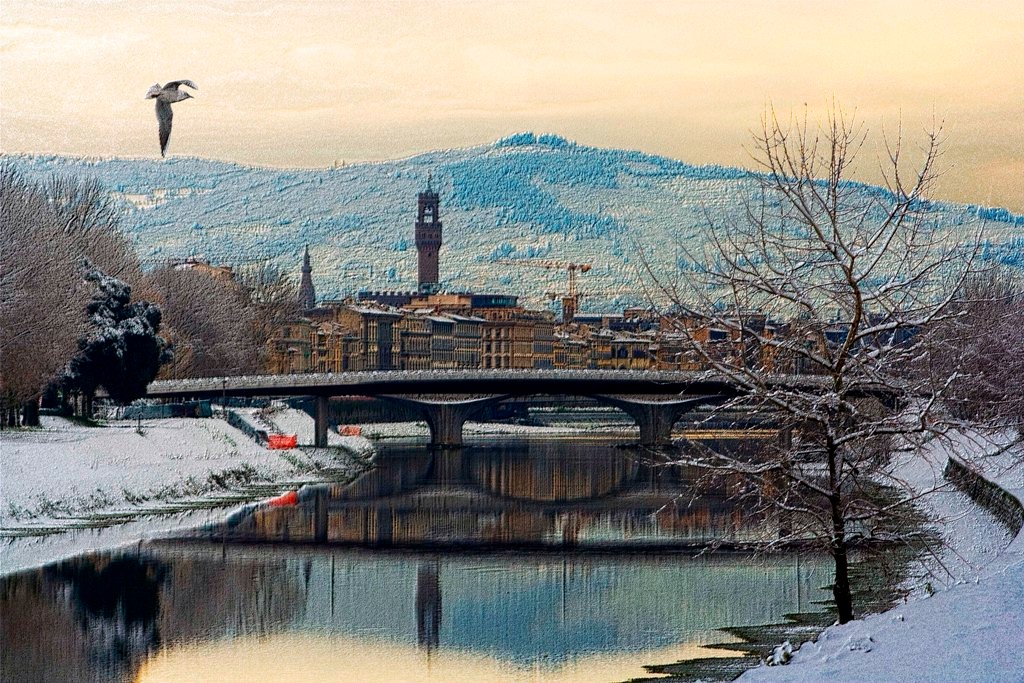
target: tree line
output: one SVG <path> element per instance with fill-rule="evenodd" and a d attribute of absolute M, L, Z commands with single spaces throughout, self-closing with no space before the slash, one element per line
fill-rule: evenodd
<path fill-rule="evenodd" d="M 115 401 L 130 402 L 143 394 L 147 384 L 159 375 L 183 377 L 256 373 L 263 367 L 269 337 L 280 323 L 299 314 L 295 290 L 286 276 L 271 267 L 260 267 L 218 278 L 198 269 L 170 265 L 144 271 L 129 238 L 122 230 L 122 212 L 98 181 L 58 174 L 42 182 L 30 181 L 9 165 L 0 166 L 0 223 L 3 227 L 0 262 L 0 426 L 37 425 L 39 402 L 91 414 L 92 398 L 100 387 Z"/>

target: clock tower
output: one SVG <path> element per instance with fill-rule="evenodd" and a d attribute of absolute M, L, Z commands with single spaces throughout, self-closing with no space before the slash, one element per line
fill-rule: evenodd
<path fill-rule="evenodd" d="M 415 227 L 415 239 L 418 255 L 418 288 L 420 294 L 432 294 L 438 292 L 439 272 L 439 253 L 442 243 L 442 224 L 439 218 L 439 195 L 432 190 L 430 175 L 426 191 L 418 194 L 418 215 Z"/>

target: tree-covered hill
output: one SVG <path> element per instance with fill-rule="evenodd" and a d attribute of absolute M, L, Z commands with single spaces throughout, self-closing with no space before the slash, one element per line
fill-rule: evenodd
<path fill-rule="evenodd" d="M 580 280 L 587 295 L 583 308 L 603 311 L 644 301 L 634 244 L 645 245 L 660 270 L 684 273 L 691 267 L 677 241 L 699 250 L 710 215 L 717 220 L 739 217 L 756 184 L 742 170 L 713 166 L 697 166 L 638 152 L 580 146 L 557 136 L 519 133 L 485 146 L 433 152 L 399 160 L 322 169 L 258 168 L 196 158 L 149 159 L 86 159 L 55 156 L 9 156 L 5 159 L 31 178 L 63 173 L 95 177 L 125 206 L 125 225 L 147 263 L 199 255 L 212 262 L 243 266 L 267 260 L 297 274 L 304 244 L 310 244 L 318 296 L 332 299 L 363 289 L 403 289 L 415 287 L 416 259 L 413 238 L 417 193 L 426 187 L 429 173 L 441 199 L 444 241 L 441 266 L 443 285 L 450 290 L 505 291 L 526 296 L 533 305 L 547 304 L 544 293 L 563 289 L 565 274 L 498 264 L 498 259 L 539 258 L 587 262 L 595 267 Z M 996 208 L 934 202 L 928 205 L 928 222 L 952 240 L 969 240 L 981 225 L 985 236 L 983 258 L 1024 268 L 1024 217 Z M 880 188 L 857 186 L 861 193 L 881 192 Z"/>

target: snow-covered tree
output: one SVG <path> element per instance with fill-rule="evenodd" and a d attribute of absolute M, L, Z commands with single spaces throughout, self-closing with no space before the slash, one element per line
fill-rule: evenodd
<path fill-rule="evenodd" d="M 64 384 L 90 398 L 101 385 L 110 397 L 118 402 L 127 403 L 145 394 L 146 386 L 155 378 L 161 364 L 165 359 L 165 341 L 158 335 L 161 319 L 160 308 L 146 301 L 131 302 L 131 287 L 121 280 L 105 274 L 95 267 L 89 267 L 84 279 L 95 284 L 95 290 L 86 308 L 89 323 L 87 333 L 78 341 L 79 353 L 72 358 L 64 375 Z"/>
<path fill-rule="evenodd" d="M 656 285 L 677 307 L 676 326 L 690 338 L 690 353 L 712 373 L 731 382 L 743 395 L 721 407 L 775 416 L 782 437 L 753 460 L 690 444 L 683 448 L 682 461 L 731 478 L 741 473 L 747 483 L 739 488 L 782 521 L 789 538 L 819 541 L 835 561 L 834 595 L 840 623 L 854 618 L 849 566 L 850 549 L 865 537 L 894 533 L 909 506 L 908 497 L 886 495 L 879 485 L 901 486 L 888 467 L 894 450 L 914 448 L 935 433 L 942 398 L 959 376 L 955 366 L 939 377 L 910 373 L 910 367 L 935 350 L 924 333 L 955 315 L 954 297 L 971 268 L 973 250 L 939 240 L 925 212 L 926 195 L 935 178 L 942 137 L 941 125 L 926 133 L 921 157 L 912 168 L 905 159 L 900 137 L 885 142 L 882 167 L 887 186 L 870 192 L 852 180 L 867 133 L 837 108 L 821 126 L 802 120 L 780 121 L 773 110 L 767 111 L 755 139 L 756 189 L 741 218 L 721 224 L 716 216 L 708 215 L 709 244 L 703 253 L 684 252 L 699 268 L 678 283 L 655 277 Z M 707 330 L 714 330 L 724 341 L 706 344 Z"/>

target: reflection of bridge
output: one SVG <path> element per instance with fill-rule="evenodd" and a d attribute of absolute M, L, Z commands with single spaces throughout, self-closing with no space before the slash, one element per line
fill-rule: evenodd
<path fill-rule="evenodd" d="M 463 424 L 483 409 L 511 397 L 543 394 L 587 396 L 627 412 L 638 423 L 642 445 L 654 446 L 669 442 L 672 427 L 683 414 L 697 406 L 717 403 L 746 393 L 736 383 L 707 372 L 592 370 L 430 370 L 426 371 L 378 371 L 290 375 L 249 376 L 156 381 L 149 385 L 148 398 L 207 398 L 245 396 L 315 396 L 316 446 L 327 444 L 327 400 L 333 396 L 371 396 L 413 407 L 422 413 L 431 430 L 432 445 L 444 447 L 461 446 Z M 770 384 L 814 391 L 823 389 L 822 377 L 780 375 L 770 380 Z"/>
<path fill-rule="evenodd" d="M 226 523 L 199 530 L 198 537 L 245 542 L 301 542 L 350 544 L 377 547 L 703 547 L 708 544 L 742 544 L 777 536 L 769 522 L 754 510 L 728 499 L 728 481 L 711 486 L 702 481 L 698 497 L 695 474 L 683 468 L 650 462 L 598 441 L 531 442 L 524 444 L 427 451 L 421 448 L 391 449 L 378 454 L 374 467 L 347 485 L 325 484 L 301 488 L 295 505 L 251 506 L 234 513 Z M 738 455 L 755 454 L 757 443 L 741 442 L 728 446 Z"/>

